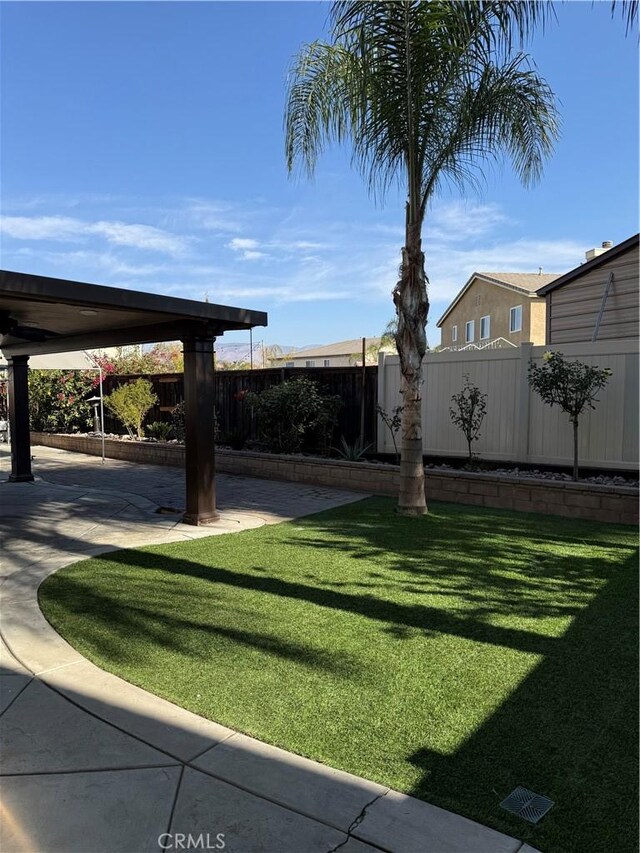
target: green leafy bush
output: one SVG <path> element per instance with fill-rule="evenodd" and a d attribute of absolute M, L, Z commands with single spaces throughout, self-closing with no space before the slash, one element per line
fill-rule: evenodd
<path fill-rule="evenodd" d="M 568 415 L 573 428 L 573 479 L 578 481 L 578 432 L 580 415 L 587 408 L 595 409 L 596 393 L 606 385 L 612 373 L 609 368 L 600 368 L 582 362 L 566 360 L 561 352 L 545 352 L 540 366 L 531 361 L 528 374 L 529 383 L 533 390 L 550 406 L 557 405 Z"/>
<path fill-rule="evenodd" d="M 183 400 L 173 408 L 171 415 L 171 425 L 174 436 L 179 442 L 184 443 L 186 438 L 185 404 Z M 218 422 L 216 412 L 214 408 L 214 434 L 217 441 L 218 438 Z"/>
<path fill-rule="evenodd" d="M 172 430 L 172 424 L 168 422 L 156 421 L 147 426 L 146 430 L 148 436 L 159 441 L 167 441 Z"/>
<path fill-rule="evenodd" d="M 253 407 L 258 419 L 258 426 L 261 437 L 271 452 L 278 453 L 295 453 L 301 450 L 305 441 L 313 442 L 326 452 L 341 401 L 339 397 L 322 395 L 318 383 L 306 377 L 296 377 L 269 388 L 258 394 L 248 393 L 245 399 Z"/>
<path fill-rule="evenodd" d="M 94 393 L 96 374 L 91 371 L 41 370 L 35 369 L 29 371 L 29 400 L 31 429 L 35 431 L 69 433 L 83 432 L 92 428 L 92 413 L 90 404 L 85 401 Z"/>
<path fill-rule="evenodd" d="M 111 394 L 104 398 L 104 404 L 125 427 L 132 438 L 143 438 L 142 424 L 145 416 L 158 401 L 151 383 L 144 379 L 138 379 L 122 385 L 115 389 Z"/>
<path fill-rule="evenodd" d="M 174 435 L 179 442 L 184 443 L 185 439 L 185 415 L 184 402 L 181 402 L 175 406 L 171 414 L 171 422 Z"/>

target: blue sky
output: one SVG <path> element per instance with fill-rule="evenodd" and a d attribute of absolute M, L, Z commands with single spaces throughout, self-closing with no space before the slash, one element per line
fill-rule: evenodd
<path fill-rule="evenodd" d="M 269 312 L 269 329 L 255 331 L 255 339 L 297 346 L 379 334 L 394 312 L 390 299 L 403 238 L 403 197 L 392 192 L 384 207 L 376 206 L 349 162 L 348 151 L 328 150 L 312 182 L 289 179 L 285 168 L 282 131 L 286 72 L 301 43 L 323 36 L 329 6 L 325 3 L 113 2 L 109 3 L 1 2 L 2 74 L 2 267 L 10 269 L 151 291 L 264 310 Z M 579 264 L 586 250 L 608 239 L 619 242 L 638 231 L 638 67 L 636 35 L 626 36 L 621 16 L 612 20 L 608 2 L 569 2 L 557 7 L 559 21 L 537 36 L 529 50 L 561 101 L 563 136 L 539 186 L 525 191 L 506 165 L 490 173 L 482 195 L 447 193 L 432 204 L 424 234 L 432 305 L 428 330 L 430 344 L 440 341 L 435 321 L 473 270 L 563 272 Z M 225 336 L 225 343 L 244 340 L 236 333 Z"/>

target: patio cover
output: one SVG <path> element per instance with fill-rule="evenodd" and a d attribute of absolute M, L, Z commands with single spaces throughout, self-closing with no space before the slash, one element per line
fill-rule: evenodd
<path fill-rule="evenodd" d="M 80 370 L 95 369 L 95 364 L 91 359 L 89 354 L 81 350 L 81 351 L 66 353 L 56 353 L 45 355 L 38 355 L 30 358 L 29 367 L 33 369 L 58 370 Z M 7 369 L 8 363 L 0 352 L 0 370 Z"/>
<path fill-rule="evenodd" d="M 10 271 L 0 270 L 0 349 L 8 361 L 12 464 L 10 481 L 32 480 L 29 429 L 28 384 L 28 357 L 125 345 L 181 340 L 184 348 L 186 506 L 185 521 L 192 524 L 202 524 L 216 519 L 215 496 L 213 368 L 213 346 L 215 339 L 226 331 L 267 325 L 267 313 L 203 302 Z"/>

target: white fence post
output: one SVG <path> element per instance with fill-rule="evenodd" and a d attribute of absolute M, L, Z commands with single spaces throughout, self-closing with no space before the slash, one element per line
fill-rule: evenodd
<path fill-rule="evenodd" d="M 385 408 L 385 386 L 386 382 L 385 363 L 385 353 L 379 350 L 378 357 L 377 392 L 378 407 Z M 385 425 L 379 414 L 376 414 L 377 430 L 377 453 L 385 453 Z"/>
<path fill-rule="evenodd" d="M 521 463 L 525 463 L 529 460 L 530 450 L 529 444 L 530 430 L 531 390 L 528 379 L 528 370 L 531 359 L 533 346 L 532 342 L 525 342 L 520 345 L 520 356 L 517 393 L 518 397 L 518 403 L 516 411 L 517 427 L 515 436 L 514 461 Z"/>

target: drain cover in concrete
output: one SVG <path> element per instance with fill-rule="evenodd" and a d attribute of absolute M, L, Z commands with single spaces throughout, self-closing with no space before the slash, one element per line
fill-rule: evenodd
<path fill-rule="evenodd" d="M 553 807 L 554 801 L 542 795 L 537 794 L 519 785 L 507 798 L 499 804 L 502 808 L 519 817 L 533 824 L 538 823 L 543 816 Z"/>

